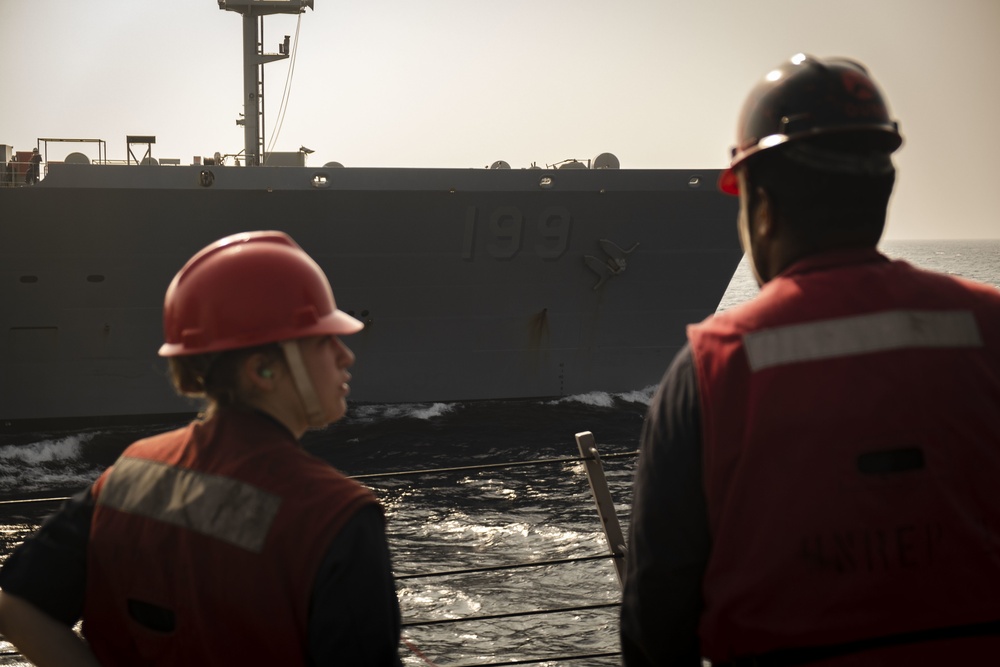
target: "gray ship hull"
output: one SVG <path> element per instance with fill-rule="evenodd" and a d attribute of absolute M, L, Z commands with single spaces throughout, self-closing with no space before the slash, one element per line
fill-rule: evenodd
<path fill-rule="evenodd" d="M 603 170 L 351 169 L 54 165 L 40 185 L 0 190 L 0 334 L 0 427 L 10 431 L 26 424 L 124 420 L 191 413 L 195 405 L 174 395 L 156 351 L 161 341 L 161 305 L 168 282 L 188 257 L 209 242 L 240 230 L 277 229 L 288 233 L 327 271 L 340 307 L 366 322 L 365 330 L 345 340 L 357 355 L 351 401 L 379 403 L 553 397 L 596 391 L 622 392 L 655 384 L 685 337 L 685 325 L 714 312 L 741 257 L 735 230 L 736 200 L 716 192 L 717 171 Z"/>

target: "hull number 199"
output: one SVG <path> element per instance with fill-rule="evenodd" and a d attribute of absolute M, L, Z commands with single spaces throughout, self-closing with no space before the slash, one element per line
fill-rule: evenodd
<path fill-rule="evenodd" d="M 502 206 L 495 209 L 484 220 L 479 219 L 477 207 L 469 206 L 466 213 L 462 250 L 462 259 L 473 260 L 477 252 L 484 252 L 490 257 L 500 260 L 511 260 L 525 250 L 544 260 L 556 260 L 567 251 L 572 223 L 570 214 L 565 207 L 555 206 L 544 209 L 535 221 L 526 221 L 523 212 L 515 206 Z M 477 244 L 477 235 L 485 240 Z M 525 244 L 529 244 L 527 248 L 521 248 Z"/>

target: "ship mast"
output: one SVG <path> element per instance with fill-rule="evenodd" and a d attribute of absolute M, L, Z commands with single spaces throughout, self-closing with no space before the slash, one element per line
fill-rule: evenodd
<path fill-rule="evenodd" d="M 262 161 L 263 140 L 260 121 L 262 110 L 263 91 L 262 64 L 288 58 L 287 40 L 282 54 L 263 54 L 258 27 L 260 18 L 268 14 L 292 14 L 303 13 L 307 7 L 312 9 L 314 0 L 218 0 L 220 9 L 238 12 L 243 15 L 243 53 L 244 109 L 245 165 L 250 166 L 259 166 Z"/>

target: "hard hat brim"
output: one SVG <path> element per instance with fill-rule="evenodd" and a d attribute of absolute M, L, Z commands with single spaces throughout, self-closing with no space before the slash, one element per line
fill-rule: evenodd
<path fill-rule="evenodd" d="M 296 339 L 328 335 L 349 335 L 361 331 L 364 327 L 362 321 L 338 309 L 312 326 L 294 331 L 295 336 L 291 338 L 256 337 L 252 336 L 237 339 L 225 338 L 219 339 L 208 345 L 197 343 L 192 345 L 184 341 L 173 343 L 165 343 L 158 349 L 158 355 L 164 357 L 185 356 L 195 354 L 218 352 Z"/>
<path fill-rule="evenodd" d="M 726 168 L 720 175 L 718 186 L 719 190 L 726 194 L 737 196 L 739 193 L 739 183 L 733 168 Z"/>

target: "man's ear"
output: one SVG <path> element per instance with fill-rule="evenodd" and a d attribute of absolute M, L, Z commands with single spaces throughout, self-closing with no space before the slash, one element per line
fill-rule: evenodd
<path fill-rule="evenodd" d="M 774 203 L 767 191 L 758 186 L 755 190 L 756 206 L 752 212 L 752 219 L 750 223 L 753 228 L 754 237 L 761 239 L 773 240 L 777 232 L 778 222 Z"/>

